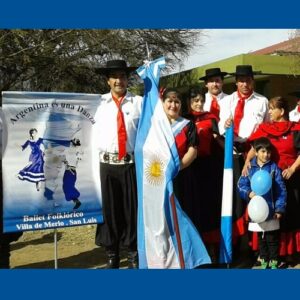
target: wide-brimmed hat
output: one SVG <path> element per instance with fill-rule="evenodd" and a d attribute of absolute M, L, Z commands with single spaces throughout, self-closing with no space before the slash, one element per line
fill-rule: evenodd
<path fill-rule="evenodd" d="M 240 76 L 249 76 L 254 77 L 252 76 L 257 75 L 261 73 L 260 71 L 253 71 L 252 66 L 253 65 L 237 65 L 236 68 L 236 72 L 234 73 L 230 73 L 231 75 Z"/>
<path fill-rule="evenodd" d="M 229 73 L 225 72 L 222 72 L 220 68 L 209 68 L 211 69 L 206 69 L 205 72 L 205 76 L 199 78 L 199 80 L 203 80 L 205 81 L 209 78 L 219 76 L 223 78 L 223 77 Z"/>
<path fill-rule="evenodd" d="M 126 61 L 122 60 L 110 60 L 106 62 L 106 67 L 104 67 L 96 68 L 95 72 L 100 74 L 107 75 L 112 71 L 121 70 L 127 71 L 125 72 L 128 73 L 128 74 L 136 70 L 139 67 L 128 67 Z"/>

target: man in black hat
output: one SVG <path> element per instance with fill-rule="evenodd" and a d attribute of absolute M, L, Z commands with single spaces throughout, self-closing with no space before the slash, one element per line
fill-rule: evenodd
<path fill-rule="evenodd" d="M 235 73 L 231 73 L 231 75 L 235 75 L 236 81 L 237 91 L 226 97 L 227 104 L 226 109 L 223 110 L 220 116 L 219 128 L 221 134 L 225 132 L 225 128 L 230 126 L 232 120 L 234 124 L 234 131 L 235 135 L 234 140 L 238 143 L 243 144 L 260 123 L 268 120 L 268 99 L 254 91 L 254 75 L 258 74 L 258 72 L 254 72 L 251 65 L 237 65 Z"/>
<path fill-rule="evenodd" d="M 134 71 L 137 67 L 128 67 L 124 60 L 112 60 L 107 62 L 106 67 L 98 69 L 97 72 L 106 76 L 110 92 L 101 96 L 100 104 L 95 115 L 97 148 L 99 150 L 100 164 L 100 174 L 104 223 L 97 226 L 96 237 L 95 243 L 99 246 L 104 246 L 107 254 L 107 268 L 119 268 L 119 254 L 120 248 L 126 248 L 128 252 L 128 268 L 138 268 L 137 243 L 137 200 L 136 177 L 134 158 L 134 150 L 136 135 L 141 109 L 142 97 L 134 95 L 127 91 L 128 81 L 129 74 Z"/>
<path fill-rule="evenodd" d="M 220 112 L 222 108 L 224 101 L 220 101 L 228 94 L 226 94 L 222 91 L 223 85 L 223 81 L 224 77 L 229 73 L 225 72 L 222 72 L 220 68 L 212 68 L 210 69 L 205 70 L 205 76 L 199 78 L 199 80 L 201 80 L 205 81 L 205 85 L 208 90 L 208 91 L 205 95 L 205 101 L 203 109 L 206 111 L 210 112 L 216 116 L 219 120 Z"/>
<path fill-rule="evenodd" d="M 245 205 L 236 188 L 239 177 L 241 175 L 245 162 L 244 158 L 248 149 L 247 139 L 260 123 L 268 121 L 268 99 L 254 91 L 254 75 L 258 74 L 258 72 L 254 72 L 251 65 L 236 65 L 236 72 L 231 75 L 235 75 L 237 91 L 223 99 L 227 104 L 226 108 L 222 110 L 220 115 L 219 130 L 222 135 L 233 122 L 234 130 L 234 147 L 233 192 L 233 239 L 235 239 L 239 236 L 243 235 L 248 231 L 244 217 Z M 236 244 L 235 251 L 235 255 L 239 252 Z"/>
<path fill-rule="evenodd" d="M 295 108 L 291 111 L 290 110 L 289 116 L 289 120 L 295 122 L 299 122 L 300 120 L 300 91 L 298 91 L 290 93 L 290 95 L 297 97 L 297 104 Z"/>

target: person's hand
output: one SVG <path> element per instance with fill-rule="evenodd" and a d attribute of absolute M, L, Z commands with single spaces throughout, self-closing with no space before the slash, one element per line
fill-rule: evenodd
<path fill-rule="evenodd" d="M 249 198 L 252 199 L 256 194 L 252 191 L 249 193 Z"/>
<path fill-rule="evenodd" d="M 241 174 L 244 178 L 245 177 L 249 175 L 249 169 L 251 168 L 251 164 L 250 161 L 245 161 L 245 163 L 242 170 Z"/>
<path fill-rule="evenodd" d="M 291 167 L 286 168 L 288 169 L 283 170 L 282 174 L 283 178 L 287 180 L 291 178 L 291 176 L 295 173 L 295 169 Z"/>
<path fill-rule="evenodd" d="M 231 119 L 233 118 L 230 118 L 226 120 L 224 124 L 225 129 L 229 128 L 231 125 L 233 120 Z"/>
<path fill-rule="evenodd" d="M 275 219 L 279 219 L 277 220 L 281 219 L 282 215 L 281 213 L 275 213 L 273 217 Z"/>

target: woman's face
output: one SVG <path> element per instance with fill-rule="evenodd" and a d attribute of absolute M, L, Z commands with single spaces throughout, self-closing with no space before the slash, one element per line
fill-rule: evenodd
<path fill-rule="evenodd" d="M 270 120 L 273 121 L 280 121 L 284 120 L 284 109 L 278 108 L 276 108 L 271 102 L 269 105 L 269 110 Z"/>
<path fill-rule="evenodd" d="M 192 111 L 198 112 L 202 112 L 203 110 L 203 108 L 205 100 L 202 95 L 198 95 L 195 97 L 191 98 L 190 103 L 190 107 Z"/>
<path fill-rule="evenodd" d="M 175 120 L 179 117 L 180 113 L 181 105 L 181 100 L 180 100 L 175 92 L 173 93 L 174 92 L 170 93 L 169 93 L 168 97 L 164 100 L 163 105 L 164 110 L 169 120 Z"/>

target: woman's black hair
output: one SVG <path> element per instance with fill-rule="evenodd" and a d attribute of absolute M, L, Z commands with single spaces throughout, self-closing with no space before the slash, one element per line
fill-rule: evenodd
<path fill-rule="evenodd" d="M 181 100 L 181 96 L 177 89 L 175 88 L 166 88 L 163 93 L 162 98 L 163 102 L 164 101 L 168 98 L 171 93 L 175 93 L 178 99 Z"/>
<path fill-rule="evenodd" d="M 198 95 L 201 95 L 205 100 L 205 96 L 204 94 L 200 88 L 193 88 L 189 90 L 189 99 L 194 98 Z"/>
<path fill-rule="evenodd" d="M 29 134 L 31 137 L 34 131 L 37 132 L 37 129 L 35 128 L 31 128 L 29 131 Z"/>

